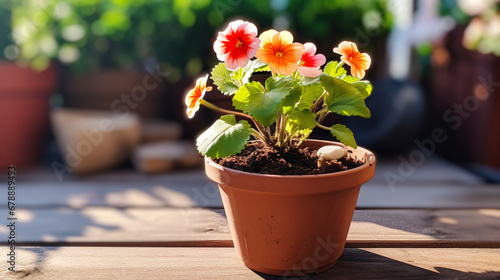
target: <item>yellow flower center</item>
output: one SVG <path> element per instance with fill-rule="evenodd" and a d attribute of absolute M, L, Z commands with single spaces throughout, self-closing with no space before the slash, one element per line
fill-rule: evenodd
<path fill-rule="evenodd" d="M 276 55 L 276 57 L 281 57 L 284 55 L 280 52 L 277 52 Z"/>
<path fill-rule="evenodd" d="M 238 40 L 238 42 L 236 44 L 236 48 L 238 48 L 242 46 L 244 44 L 242 42 Z"/>
<path fill-rule="evenodd" d="M 302 66 L 306 63 L 304 61 L 300 61 L 299 64 L 299 66 Z"/>

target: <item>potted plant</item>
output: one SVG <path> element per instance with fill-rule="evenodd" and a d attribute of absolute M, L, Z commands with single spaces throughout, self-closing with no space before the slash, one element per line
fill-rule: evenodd
<path fill-rule="evenodd" d="M 371 93 L 371 83 L 362 79 L 371 62 L 370 57 L 358 51 L 356 44 L 344 41 L 332 51 L 342 55 L 340 62 L 329 62 L 323 70 L 319 69 L 326 61 L 325 55 L 317 54 L 313 43 L 294 43 L 291 32 L 269 30 L 258 36 L 255 24 L 239 20 L 230 23 L 227 29 L 218 35 L 214 48 L 220 63 L 212 71 L 211 78 L 220 91 L 230 96 L 237 112 L 220 108 L 202 98 L 212 89 L 206 86 L 208 75 L 197 80 L 195 88 L 188 92 L 186 99 L 188 117 L 193 117 L 201 105 L 225 114 L 197 138 L 197 148 L 205 157 L 206 175 L 218 184 L 237 253 L 248 267 L 260 272 L 276 275 L 291 276 L 323 271 L 333 266 L 342 253 L 361 184 L 369 180 L 374 175 L 375 157 L 370 151 L 357 146 L 352 131 L 340 124 L 325 126 L 322 122 L 328 114 L 334 113 L 346 116 L 371 117 L 364 101 Z M 330 131 L 340 142 L 308 140 L 309 133 L 316 127 Z M 270 71 L 272 75 L 263 83 L 249 80 L 253 72 Z M 351 75 L 347 74 L 344 63 L 351 67 Z"/>
<path fill-rule="evenodd" d="M 20 66 L 15 61 L 18 50 L 14 40 L 19 38 L 11 27 L 11 17 L 10 0 L 1 4 L 0 13 L 0 126 L 4 132 L 0 138 L 0 167 L 4 168 L 11 165 L 15 165 L 19 168 L 31 166 L 39 162 L 42 155 L 42 149 L 48 125 L 49 98 L 56 86 L 56 70 L 55 65 L 49 63 L 47 68 L 43 71 L 38 71 L 24 65 Z"/>
<path fill-rule="evenodd" d="M 122 113 L 134 112 L 144 117 L 157 117 L 160 113 L 160 105 L 166 89 L 164 69 L 160 70 L 152 40 L 156 26 L 156 14 L 151 18 L 148 13 L 159 7 L 158 3 L 146 2 L 130 4 L 112 0 L 92 1 L 76 0 L 72 1 L 53 1 L 42 3 L 34 1 L 16 1 L 13 5 L 13 26 L 23 38 L 18 43 L 20 61 L 42 70 L 49 66 L 48 61 L 53 60 L 59 61 L 64 68 L 61 86 L 65 104 L 70 107 L 104 110 Z"/>

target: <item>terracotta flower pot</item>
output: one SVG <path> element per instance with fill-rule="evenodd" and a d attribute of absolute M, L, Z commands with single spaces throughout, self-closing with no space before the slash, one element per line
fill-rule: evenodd
<path fill-rule="evenodd" d="M 236 251 L 247 267 L 263 273 L 284 276 L 290 276 L 321 272 L 331 268 L 342 254 L 361 185 L 373 177 L 375 169 L 375 156 L 368 150 L 358 147 L 352 154 L 359 158 L 366 158 L 366 163 L 359 167 L 345 171 L 321 175 L 289 176 L 258 174 L 239 171 L 220 166 L 210 159 L 206 158 L 206 174 L 212 180 L 218 183 Z M 309 140 L 304 145 L 317 149 L 326 145 L 343 145 L 337 142 Z"/>
<path fill-rule="evenodd" d="M 0 141 L 0 166 L 3 170 L 6 166 L 13 164 L 18 167 L 28 167 L 37 163 L 40 159 L 43 149 L 44 139 L 48 131 L 49 117 L 49 98 L 56 86 L 56 68 L 53 64 L 46 70 L 42 72 L 36 72 L 29 68 L 22 68 L 17 66 L 15 62 L 0 62 L 0 126 L 2 130 Z"/>

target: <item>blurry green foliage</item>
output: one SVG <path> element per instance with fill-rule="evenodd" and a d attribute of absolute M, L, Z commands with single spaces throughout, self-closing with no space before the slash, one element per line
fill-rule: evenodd
<path fill-rule="evenodd" d="M 313 0 L 309 1 L 297 0 L 107 0 L 0 0 L 12 2 L 12 33 L 20 51 L 17 59 L 21 63 L 30 63 L 34 69 L 44 69 L 53 58 L 71 66 L 72 70 L 83 72 L 105 67 L 131 68 L 139 66 L 146 61 L 159 61 L 170 71 L 169 79 L 177 80 L 184 76 L 195 76 L 215 63 L 216 58 L 211 47 L 218 31 L 226 28 L 228 22 L 237 18 L 242 18 L 256 23 L 260 32 L 272 27 L 278 19 L 285 20 L 290 30 L 296 34 L 296 40 L 312 41 L 316 43 L 320 50 L 323 43 L 329 49 L 341 39 L 351 39 L 358 34 L 364 40 L 387 34 L 391 24 L 391 17 L 386 8 L 386 0 Z"/>

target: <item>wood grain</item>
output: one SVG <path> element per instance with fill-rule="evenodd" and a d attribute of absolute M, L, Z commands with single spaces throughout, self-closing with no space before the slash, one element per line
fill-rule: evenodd
<path fill-rule="evenodd" d="M 181 208 L 159 208 L 155 209 L 135 208 L 118 209 L 107 207 L 86 207 L 79 210 L 65 208 L 53 209 L 17 209 L 18 221 L 18 229 L 17 242 L 33 245 L 44 244 L 101 246 L 232 246 L 228 224 L 223 209 Z M 356 210 L 353 219 L 349 233 L 347 246 L 382 247 L 500 247 L 500 209 L 463 209 L 445 210 L 419 209 L 401 210 Z M 8 235 L 7 227 L 0 224 L 0 242 L 6 243 Z M 197 243 L 192 241 L 215 241 L 212 245 L 205 242 Z"/>
<path fill-rule="evenodd" d="M 17 207 L 33 208 L 68 207 L 78 209 L 88 206 L 109 206 L 122 208 L 129 207 L 157 208 L 162 207 L 170 207 L 187 208 L 191 207 L 222 208 L 222 203 L 217 185 L 204 177 L 192 175 L 182 179 L 175 176 L 168 180 L 159 183 L 154 180 L 139 181 L 118 179 L 114 181 L 85 181 L 56 183 L 38 182 L 18 182 L 17 199 Z M 406 184 L 392 188 L 387 185 L 370 181 L 361 188 L 357 205 L 358 209 L 389 208 L 500 208 L 500 185 L 475 185 L 417 184 Z M 6 207 L 6 192 L 0 192 L 0 207 Z"/>
<path fill-rule="evenodd" d="M 281 277 L 271 276 L 255 272 L 245 267 L 241 260 L 237 257 L 233 248 L 111 248 L 89 247 L 23 247 L 17 249 L 18 261 L 15 274 L 7 271 L 5 261 L 0 261 L 0 278 L 8 280 L 15 279 L 168 279 L 281 279 Z M 450 279 L 498 279 L 500 275 L 500 249 L 422 249 L 416 248 L 402 249 L 390 248 L 384 249 L 378 248 L 372 249 L 360 248 L 358 249 L 345 249 L 342 257 L 332 269 L 322 273 L 294 279 L 429 279 L 433 278 Z M 2 246 L 1 251 L 5 252 L 6 248 Z"/>

